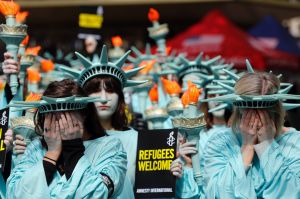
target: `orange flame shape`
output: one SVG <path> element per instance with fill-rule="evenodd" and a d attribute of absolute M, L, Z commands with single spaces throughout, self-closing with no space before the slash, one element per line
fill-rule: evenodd
<path fill-rule="evenodd" d="M 25 22 L 26 19 L 29 14 L 29 12 L 27 11 L 20 12 L 20 10 L 16 15 L 16 20 L 18 23 L 22 23 Z"/>
<path fill-rule="evenodd" d="M 27 35 L 21 43 L 21 45 L 22 45 L 26 46 L 29 42 L 29 36 Z"/>
<path fill-rule="evenodd" d="M 42 95 L 40 94 L 35 93 L 31 92 L 30 93 L 26 98 L 25 101 L 36 101 L 41 100 Z"/>
<path fill-rule="evenodd" d="M 25 54 L 28 55 L 32 55 L 37 56 L 40 50 L 41 50 L 41 46 L 37 46 L 33 47 L 30 47 L 26 49 Z"/>
<path fill-rule="evenodd" d="M 151 22 L 158 21 L 160 16 L 158 11 L 156 9 L 152 8 L 150 8 L 148 14 L 148 18 Z"/>
<path fill-rule="evenodd" d="M 156 62 L 156 60 L 149 60 L 147 61 L 143 61 L 139 64 L 140 68 L 141 66 L 145 66 L 145 68 L 144 68 L 138 72 L 141 73 L 139 74 L 145 75 L 149 73 L 152 69 L 154 65 Z"/>
<path fill-rule="evenodd" d="M 202 89 L 198 89 L 196 85 L 189 81 L 188 82 L 188 92 L 187 90 L 189 98 L 189 103 L 196 104 L 198 101 L 198 99 L 202 91 Z"/>
<path fill-rule="evenodd" d="M 112 36 L 112 40 L 111 38 L 113 46 L 115 47 L 119 47 L 123 45 L 123 41 L 121 37 L 119 36 L 114 36 L 113 38 Z"/>
<path fill-rule="evenodd" d="M 55 67 L 54 63 L 50 60 L 42 59 L 40 63 L 41 63 L 41 67 L 42 71 L 47 72 L 53 71 Z"/>
<path fill-rule="evenodd" d="M 31 83 L 38 83 L 41 79 L 40 73 L 36 70 L 38 69 L 31 68 L 29 68 L 27 69 L 28 77 L 28 81 Z"/>
<path fill-rule="evenodd" d="M 157 84 L 153 84 L 155 85 L 150 89 L 149 93 L 150 101 L 153 102 L 158 102 L 158 88 Z"/>
<path fill-rule="evenodd" d="M 172 49 L 172 47 L 171 46 L 167 46 L 166 49 L 166 55 L 170 55 L 170 53 Z"/>
<path fill-rule="evenodd" d="M 181 101 L 184 107 L 188 106 L 189 104 L 189 95 L 187 90 L 186 93 L 185 91 L 181 98 Z"/>
<path fill-rule="evenodd" d="M 134 67 L 134 65 L 130 64 L 131 65 L 123 66 L 122 69 L 123 71 L 127 71 L 133 69 Z"/>
<path fill-rule="evenodd" d="M 5 16 L 13 15 L 16 16 L 16 15 L 19 11 L 20 10 L 20 6 L 18 4 L 11 0 L 12 1 L 6 1 L 2 0 L 1 2 L 0 0 L 0 12 Z"/>
<path fill-rule="evenodd" d="M 5 82 L 1 80 L 0 81 L 0 91 L 4 90 L 5 86 Z"/>
<path fill-rule="evenodd" d="M 181 88 L 179 84 L 175 81 L 171 81 L 164 78 L 161 78 L 165 91 L 170 95 L 179 95 L 181 91 Z"/>

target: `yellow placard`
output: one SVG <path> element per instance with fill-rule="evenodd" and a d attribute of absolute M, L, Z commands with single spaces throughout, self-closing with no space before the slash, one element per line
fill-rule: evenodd
<path fill-rule="evenodd" d="M 87 13 L 80 13 L 79 18 L 79 27 L 84 28 L 91 28 L 100 29 L 102 27 L 103 17 L 102 15 L 91 14 Z"/>

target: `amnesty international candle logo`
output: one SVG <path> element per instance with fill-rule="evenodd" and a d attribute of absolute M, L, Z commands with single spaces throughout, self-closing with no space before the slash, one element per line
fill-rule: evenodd
<path fill-rule="evenodd" d="M 169 146 L 173 146 L 175 143 L 175 139 L 173 135 L 174 135 L 174 134 L 173 130 L 169 135 L 168 140 L 167 138 L 167 143 Z"/>
<path fill-rule="evenodd" d="M 0 168 L 4 169 L 4 165 L 6 152 L 6 148 L 4 142 L 5 135 L 4 135 L 8 128 L 8 127 L 9 109 L 7 108 L 0 110 L 0 117 L 1 115 L 0 122 Z"/>
<path fill-rule="evenodd" d="M 160 197 L 175 197 L 175 185 L 176 179 L 170 172 L 170 168 L 172 161 L 176 159 L 177 135 L 177 129 L 164 129 L 162 130 L 147 130 L 139 132 L 138 136 L 138 140 L 136 168 L 135 192 L 136 198 L 145 198 L 149 197 L 153 198 Z"/>
<path fill-rule="evenodd" d="M 3 126 L 7 123 L 8 119 L 7 120 L 8 117 L 6 115 L 7 111 L 5 110 L 2 114 L 2 116 L 0 120 L 0 124 Z"/>

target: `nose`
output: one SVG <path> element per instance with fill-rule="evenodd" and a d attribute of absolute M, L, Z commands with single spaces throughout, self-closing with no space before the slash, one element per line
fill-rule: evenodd
<path fill-rule="evenodd" d="M 108 99 L 107 96 L 108 98 L 107 93 L 103 88 L 100 95 L 100 96 L 102 100 L 106 100 L 100 103 L 105 104 L 106 104 Z"/>

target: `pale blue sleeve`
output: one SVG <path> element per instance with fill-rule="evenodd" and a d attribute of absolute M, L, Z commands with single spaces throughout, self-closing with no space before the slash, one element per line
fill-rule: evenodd
<path fill-rule="evenodd" d="M 46 180 L 43 165 L 43 151 L 40 140 L 36 139 L 29 144 L 22 158 L 15 167 L 7 181 L 7 193 L 6 195 L 7 199 L 14 198 L 50 198 L 50 194 Z"/>
<path fill-rule="evenodd" d="M 125 177 L 127 164 L 126 153 L 123 148 L 121 142 L 117 139 L 112 139 L 106 138 L 110 140 L 103 144 L 99 144 L 95 150 L 101 151 L 95 156 L 92 164 L 86 156 L 87 155 L 82 156 L 78 162 L 71 176 L 67 182 L 62 188 L 60 193 L 56 196 L 63 198 L 68 198 L 68 196 L 72 196 L 72 198 L 79 198 L 83 199 L 94 198 L 108 198 L 108 189 L 101 176 L 101 172 L 102 173 L 108 176 L 112 181 L 114 185 L 114 190 L 112 198 L 116 198 L 120 194 L 122 190 Z"/>
<path fill-rule="evenodd" d="M 183 172 L 182 178 L 176 180 L 176 198 L 189 199 L 199 198 L 199 191 L 198 186 L 195 180 L 194 179 L 193 172 L 193 168 L 184 167 Z"/>
<path fill-rule="evenodd" d="M 239 198 L 243 198 L 247 199 L 256 198 L 254 187 L 251 182 L 251 178 L 247 176 L 244 167 L 240 150 L 240 147 L 236 138 L 231 131 L 224 131 L 226 132 L 215 133 L 215 135 L 211 137 L 206 145 L 206 149 L 204 153 L 204 182 L 205 188 L 204 188 L 206 197 L 211 199 L 218 198 L 226 199 Z"/>
<path fill-rule="evenodd" d="M 300 133 L 298 132 L 286 138 L 281 144 L 274 140 L 271 142 L 263 153 L 261 153 L 256 150 L 259 158 L 262 175 L 264 180 L 262 189 L 264 198 L 278 198 L 280 195 L 280 198 L 300 198 Z"/>
<path fill-rule="evenodd" d="M 2 175 L 2 172 L 0 172 L 0 198 L 3 198 L 4 199 L 6 194 L 6 185 Z"/>

